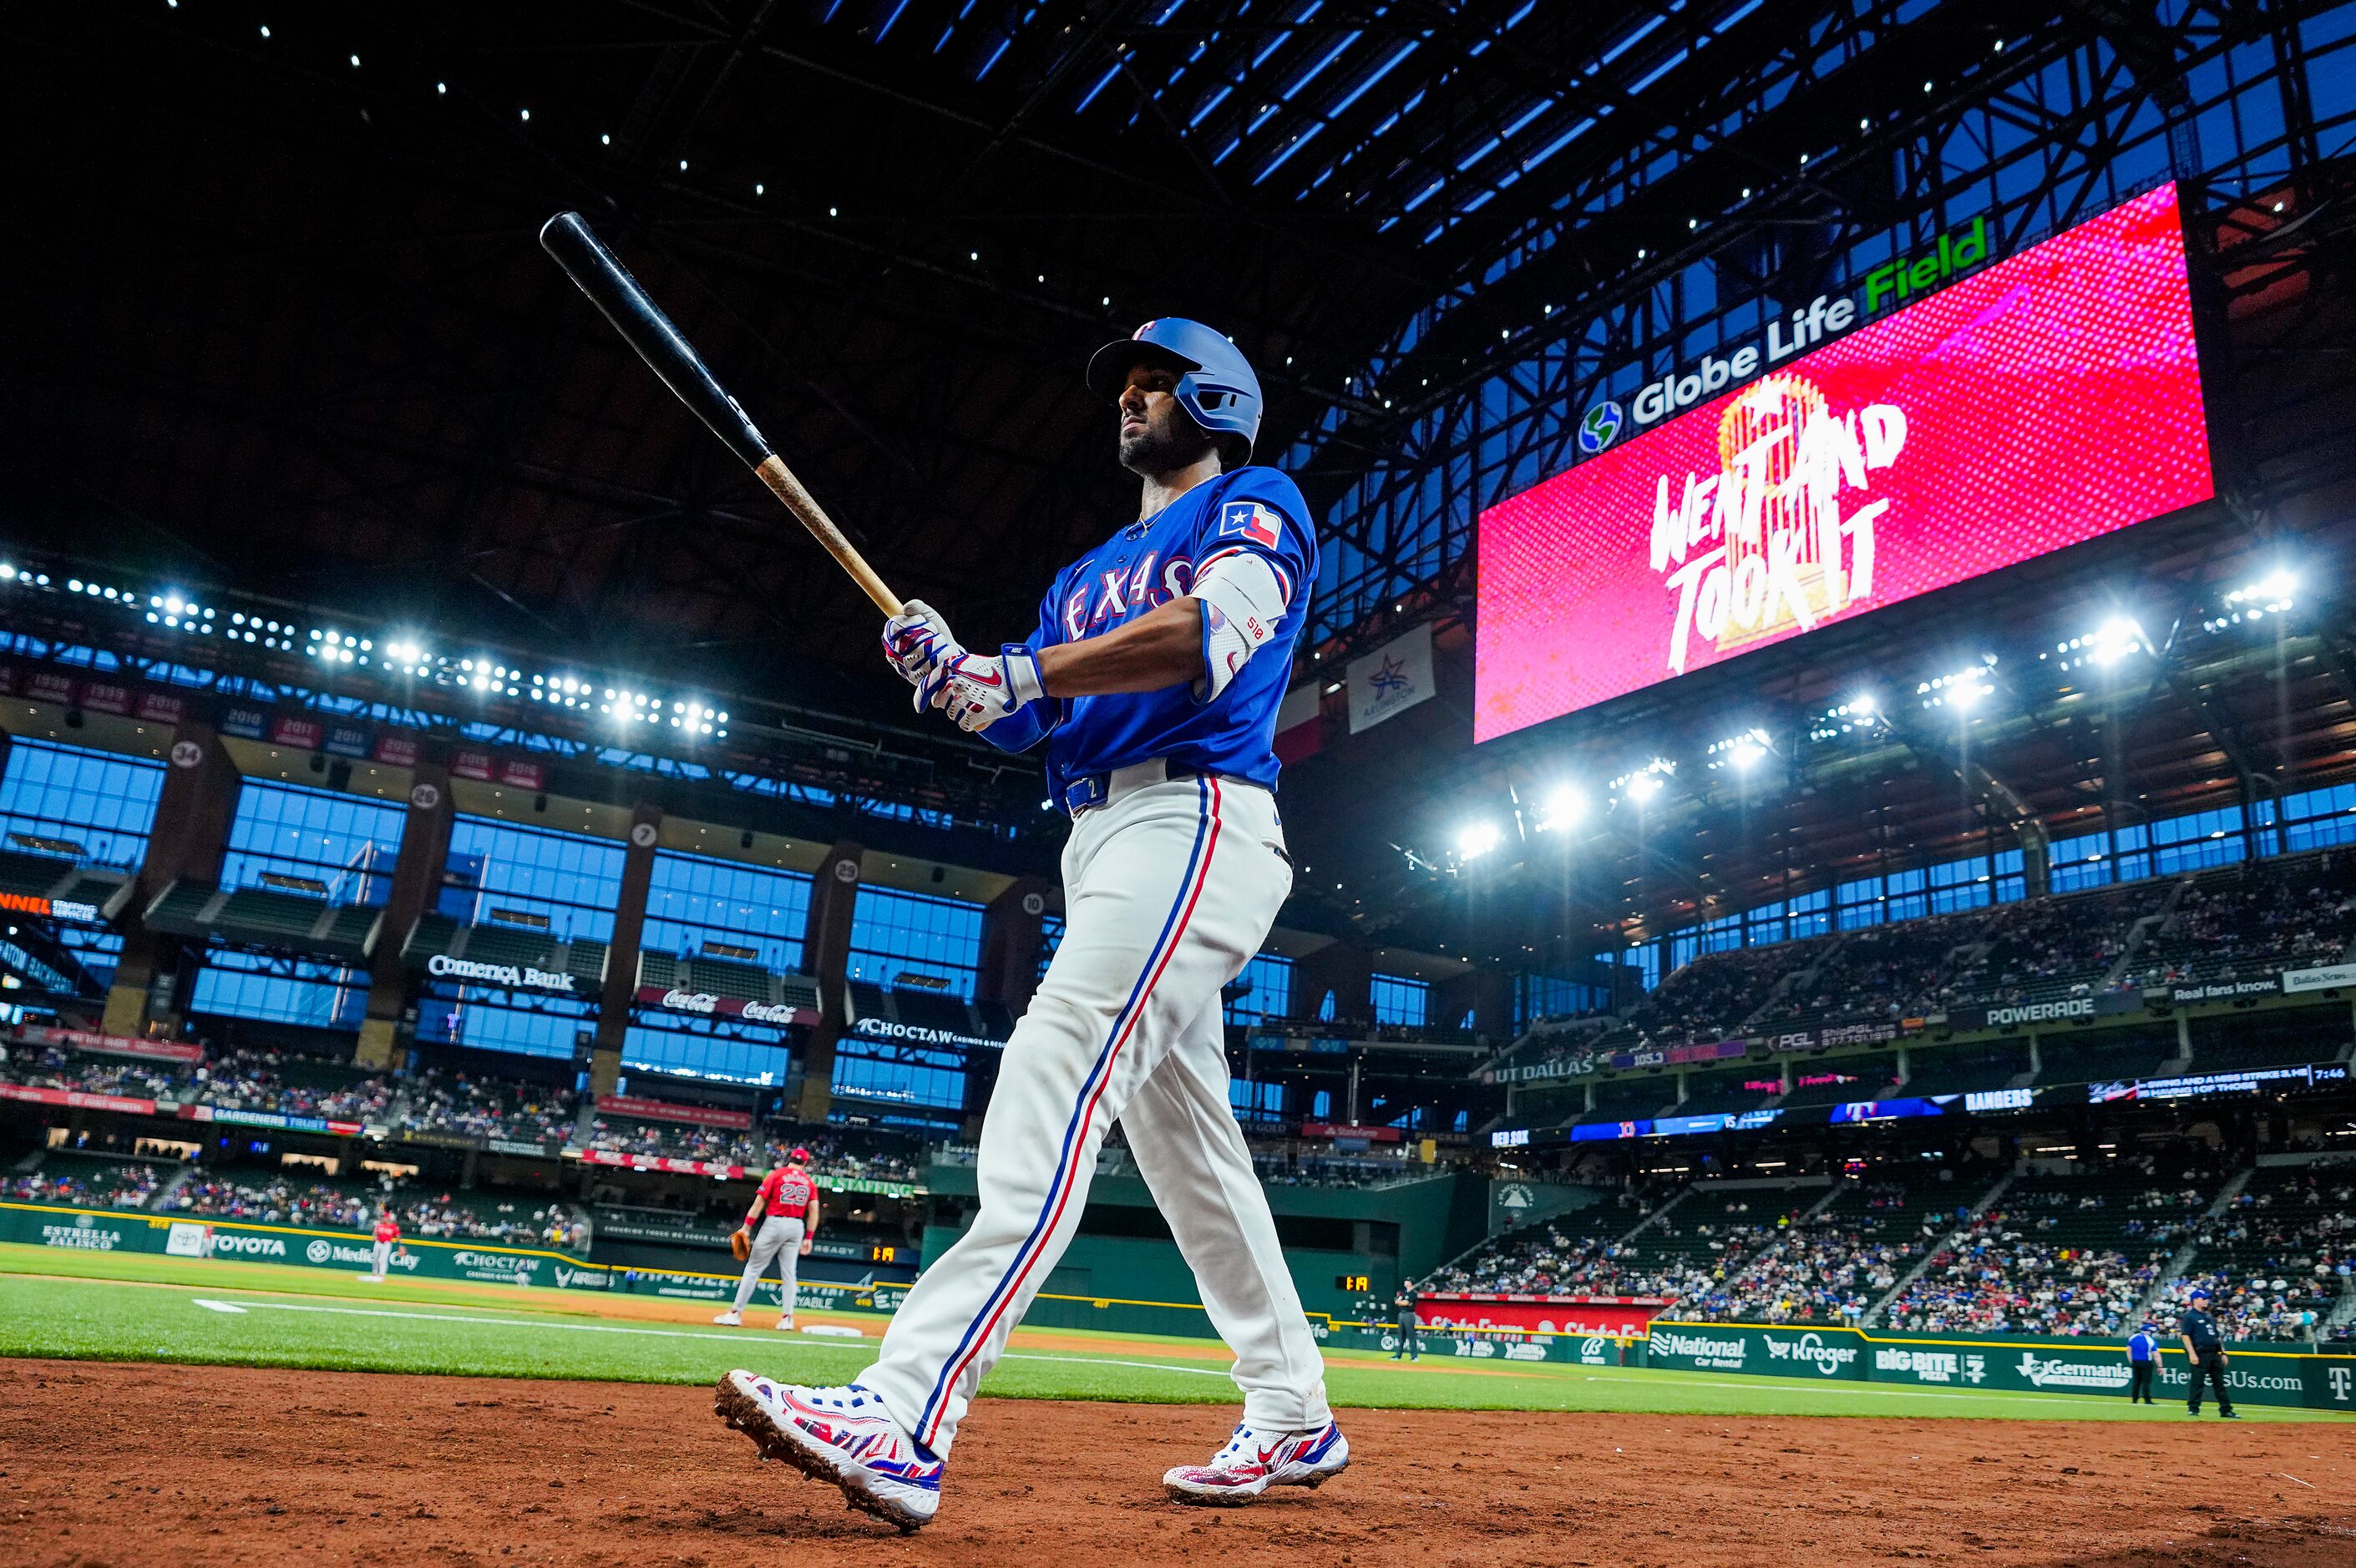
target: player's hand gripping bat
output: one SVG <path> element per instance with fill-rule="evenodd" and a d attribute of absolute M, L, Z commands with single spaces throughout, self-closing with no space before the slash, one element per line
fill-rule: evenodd
<path fill-rule="evenodd" d="M 542 245 L 648 365 L 715 435 L 745 463 L 889 618 L 901 615 L 904 604 L 873 571 L 766 441 L 734 399 L 717 381 L 696 351 L 576 212 L 552 217 L 540 232 Z"/>

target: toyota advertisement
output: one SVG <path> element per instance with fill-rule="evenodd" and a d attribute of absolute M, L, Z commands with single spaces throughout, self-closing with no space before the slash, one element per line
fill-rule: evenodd
<path fill-rule="evenodd" d="M 1644 410 L 1625 421 L 1614 404 L 1583 427 L 1591 446 L 1665 409 L 1687 408 L 1481 515 L 1475 736 L 1481 741 L 2211 498 L 2213 486 L 2177 197 L 2171 184 L 1858 325 L 1863 297 L 1818 300 L 1764 327 L 1759 340 L 1646 387 Z M 1920 262 L 1922 276 L 1945 276 L 1970 237 Z"/>

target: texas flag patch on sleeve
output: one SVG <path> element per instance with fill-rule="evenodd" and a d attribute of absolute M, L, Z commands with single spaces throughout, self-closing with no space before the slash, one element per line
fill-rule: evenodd
<path fill-rule="evenodd" d="M 1218 535 L 1223 538 L 1237 536 L 1271 549 L 1279 546 L 1281 528 L 1281 515 L 1254 501 L 1237 501 L 1224 504 Z"/>

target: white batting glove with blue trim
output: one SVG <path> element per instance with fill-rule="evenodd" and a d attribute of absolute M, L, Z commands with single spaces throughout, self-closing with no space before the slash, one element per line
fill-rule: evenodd
<path fill-rule="evenodd" d="M 998 657 L 987 657 L 958 650 L 952 656 L 939 661 L 918 686 L 915 702 L 919 711 L 928 707 L 938 710 L 968 732 L 979 732 L 1044 696 L 1037 656 L 1024 645 L 1006 645 Z"/>
<path fill-rule="evenodd" d="M 882 638 L 884 656 L 902 677 L 913 686 L 920 684 L 944 660 L 964 654 L 940 613 L 919 600 L 905 600 L 902 614 L 886 620 Z"/>

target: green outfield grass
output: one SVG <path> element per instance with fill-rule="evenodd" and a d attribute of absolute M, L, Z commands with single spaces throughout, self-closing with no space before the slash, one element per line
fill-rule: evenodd
<path fill-rule="evenodd" d="M 739 1364 L 797 1381 L 840 1382 L 867 1364 L 884 1319 L 822 1314 L 826 1321 L 862 1326 L 865 1338 L 836 1339 L 607 1316 L 598 1297 L 396 1280 L 381 1284 L 311 1268 L 0 1246 L 0 1355 L 353 1371 L 705 1384 Z M 1543 1364 L 1466 1365 L 1441 1356 L 1407 1366 L 1365 1351 L 1329 1350 L 1329 1392 L 1339 1405 L 1716 1415 L 1868 1415 L 2186 1421 L 2179 1404 L 2131 1408 L 2120 1396 L 1880 1388 L 1750 1377 Z M 1218 1358 L 1205 1359 L 1205 1341 L 1077 1330 L 1024 1331 L 984 1384 L 984 1393 L 1014 1397 L 1228 1403 L 1238 1397 Z M 2251 1421 L 2349 1420 L 2347 1416 L 2244 1403 Z"/>

